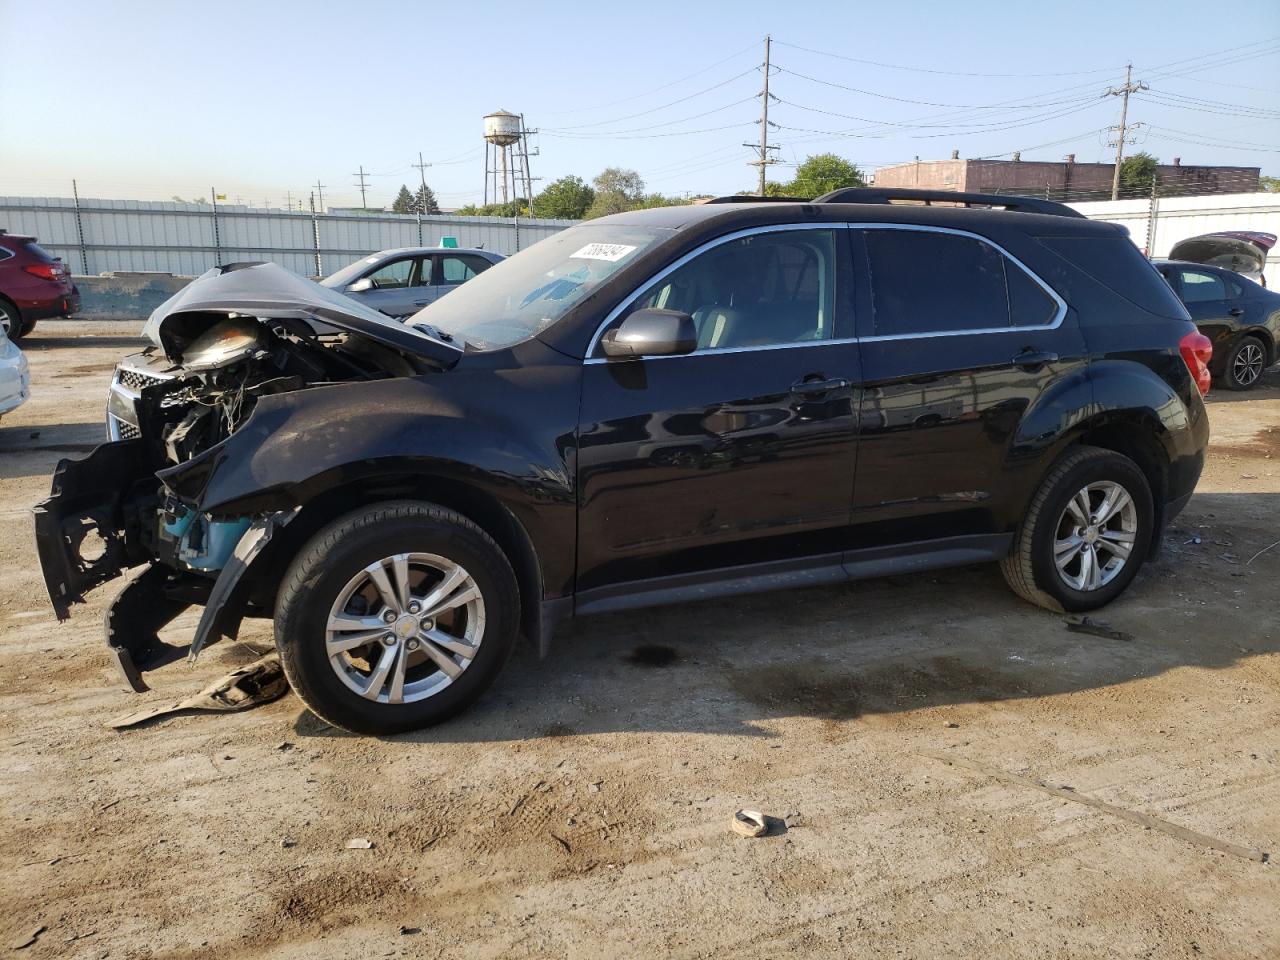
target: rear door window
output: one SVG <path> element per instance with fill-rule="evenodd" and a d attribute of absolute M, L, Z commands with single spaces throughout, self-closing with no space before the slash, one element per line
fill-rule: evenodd
<path fill-rule="evenodd" d="M 975 237 L 928 230 L 869 229 L 864 231 L 870 276 L 872 308 L 868 335 L 882 337 L 938 335 L 1050 325 L 1058 314 L 1058 304 L 1029 274 L 995 247 Z"/>
<path fill-rule="evenodd" d="M 1226 286 L 1220 277 L 1209 272 L 1183 269 L 1180 274 L 1183 301 L 1187 303 L 1194 303 L 1227 299 Z"/>
<path fill-rule="evenodd" d="M 440 278 L 437 282 L 441 285 L 455 285 L 460 284 L 478 275 L 490 266 L 490 262 L 481 257 L 470 255 L 438 255 L 438 260 L 440 271 Z"/>

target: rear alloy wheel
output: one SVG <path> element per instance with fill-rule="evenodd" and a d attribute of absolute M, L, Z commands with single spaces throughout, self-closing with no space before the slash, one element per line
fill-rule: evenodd
<path fill-rule="evenodd" d="M 1072 589 L 1083 592 L 1095 591 L 1111 582 L 1122 570 L 1130 558 L 1137 533 L 1137 512 L 1133 499 L 1122 485 L 1112 481 L 1089 483 L 1069 500 L 1059 519 L 1054 544 L 1055 563 L 1060 577 Z"/>
<path fill-rule="evenodd" d="M 1001 568 L 1011 588 L 1026 600 L 1054 611 L 1078 612 L 1096 609 L 1116 598 L 1131 583 L 1149 552 L 1154 529 L 1154 506 L 1147 478 L 1132 460 L 1112 451 L 1082 445 L 1063 456 L 1049 472 L 1036 493 Z"/>
<path fill-rule="evenodd" d="M 1224 364 L 1224 383 L 1230 390 L 1247 390 L 1256 386 L 1266 365 L 1266 357 L 1264 345 L 1256 337 L 1248 336 L 1241 339 L 1229 353 Z"/>
<path fill-rule="evenodd" d="M 519 618 L 519 593 L 515 576 L 503 552 L 485 532 L 461 515 L 430 503 L 400 501 L 370 506 L 335 521 L 315 535 L 295 557 L 279 590 L 275 620 L 277 645 L 289 684 L 314 714 L 330 724 L 358 733 L 390 734 L 424 727 L 451 718 L 475 701 L 494 680 L 514 646 Z"/>
<path fill-rule="evenodd" d="M 9 340 L 16 341 L 24 334 L 22 321 L 16 308 L 6 300 L 0 297 L 0 329 Z"/>

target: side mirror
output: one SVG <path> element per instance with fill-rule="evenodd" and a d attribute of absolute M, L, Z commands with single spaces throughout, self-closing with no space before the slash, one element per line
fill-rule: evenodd
<path fill-rule="evenodd" d="M 607 358 L 632 359 L 644 356 L 669 356 L 691 354 L 697 349 L 697 332 L 691 316 L 677 311 L 651 308 L 635 311 L 626 318 L 620 326 L 607 332 L 600 342 Z"/>
<path fill-rule="evenodd" d="M 368 291 L 374 289 L 374 282 L 370 277 L 365 277 L 355 281 L 348 285 L 345 291 L 347 293 L 358 293 Z"/>

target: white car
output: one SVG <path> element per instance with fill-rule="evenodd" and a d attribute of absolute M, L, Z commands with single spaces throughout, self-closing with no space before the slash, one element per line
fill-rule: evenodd
<path fill-rule="evenodd" d="M 30 377 L 28 363 L 25 357 L 16 345 L 12 343 L 0 328 L 0 417 L 14 410 L 28 399 L 30 391 Z"/>

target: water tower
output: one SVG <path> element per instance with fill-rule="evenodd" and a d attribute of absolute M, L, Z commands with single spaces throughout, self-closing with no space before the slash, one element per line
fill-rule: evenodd
<path fill-rule="evenodd" d="M 529 167 L 528 135 L 532 132 L 525 128 L 523 116 L 502 110 L 484 116 L 485 162 L 485 203 L 506 203 L 523 196 L 532 210 L 532 179 Z"/>

